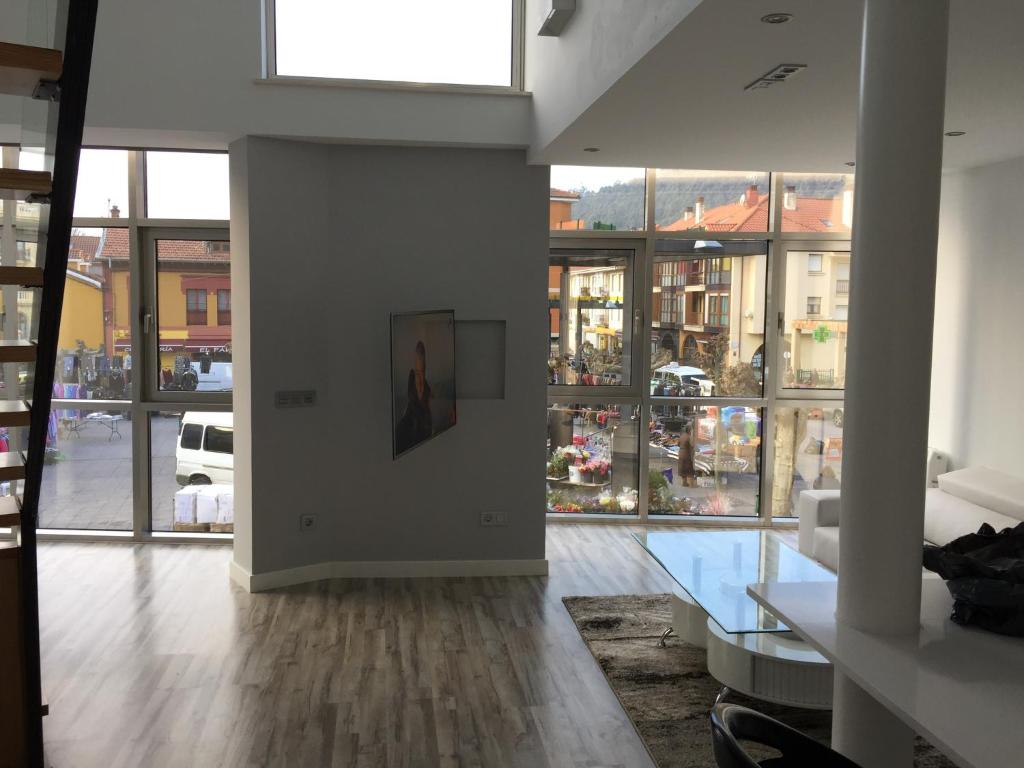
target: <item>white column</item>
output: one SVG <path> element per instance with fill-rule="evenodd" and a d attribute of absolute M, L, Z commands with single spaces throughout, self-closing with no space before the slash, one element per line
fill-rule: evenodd
<path fill-rule="evenodd" d="M 949 0 L 866 0 L 862 51 L 845 411 L 838 621 L 867 632 L 895 634 L 916 632 L 919 625 L 924 502 L 938 221 L 945 92 Z M 837 673 L 833 746 L 865 768 L 911 765 L 911 731 L 848 679 Z"/>

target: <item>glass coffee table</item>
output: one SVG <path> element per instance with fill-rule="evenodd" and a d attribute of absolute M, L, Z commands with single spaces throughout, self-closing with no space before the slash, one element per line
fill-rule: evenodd
<path fill-rule="evenodd" d="M 662 640 L 673 632 L 687 642 L 707 649 L 709 672 L 723 685 L 756 698 L 793 706 L 818 709 L 831 709 L 833 673 L 830 663 L 796 636 L 779 620 L 747 595 L 747 585 L 765 582 L 835 582 L 835 574 L 794 549 L 772 531 L 738 530 L 734 531 L 650 531 L 634 534 L 634 538 L 666 571 L 680 587 L 673 596 L 673 621 Z"/>

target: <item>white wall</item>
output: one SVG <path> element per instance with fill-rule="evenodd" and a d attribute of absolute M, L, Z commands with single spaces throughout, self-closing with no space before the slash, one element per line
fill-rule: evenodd
<path fill-rule="evenodd" d="M 529 139 L 531 103 L 529 97 L 456 93 L 419 93 L 320 86 L 271 85 L 257 84 L 261 58 L 261 3 L 257 0 L 104 0 L 100 3 L 85 132 L 85 144 L 119 146 L 224 149 L 231 140 L 248 134 L 358 141 L 525 147 Z M 6 0 L 0 6 L 0 27 L 3 39 L 18 41 L 25 26 L 25 4 L 35 0 Z M 0 97 L 0 141 L 18 142 L 21 100 Z"/>
<path fill-rule="evenodd" d="M 238 431 L 251 427 L 251 454 L 241 440 L 235 463 L 251 462 L 252 497 L 236 496 L 239 541 L 251 550 L 236 552 L 236 563 L 255 575 L 329 562 L 531 560 L 544 558 L 544 489 L 540 473 L 544 460 L 544 349 L 547 265 L 547 167 L 527 167 L 523 151 L 343 146 L 249 138 L 232 143 L 233 292 L 240 316 L 234 327 L 236 356 L 251 359 L 251 380 L 236 384 L 236 399 L 250 387 L 251 415 L 236 407 Z M 457 320 L 504 320 L 507 325 L 507 384 L 504 399 L 460 400 L 457 426 L 398 460 L 392 461 L 389 340 L 389 312 L 454 307 Z M 317 406 L 304 409 L 273 408 L 275 389 L 317 389 Z M 505 511 L 510 522 L 506 528 L 482 528 L 478 518 L 483 511 Z M 316 533 L 300 533 L 298 516 L 306 511 L 319 515 Z M 281 226 L 281 211 L 291 211 L 290 226 Z"/>
<path fill-rule="evenodd" d="M 534 122 L 531 150 L 539 153 L 687 16 L 702 0 L 581 0 L 566 30 L 558 37 L 541 37 L 536 34 L 551 6 L 550 0 L 527 0 L 525 36 L 526 42 L 526 88 L 534 94 Z"/>
<path fill-rule="evenodd" d="M 1024 477 L 1024 260 L 1019 224 L 1024 220 L 1024 158 L 945 175 L 943 179 L 939 242 L 931 405 L 930 444 L 950 453 L 954 468 L 982 464 Z"/>

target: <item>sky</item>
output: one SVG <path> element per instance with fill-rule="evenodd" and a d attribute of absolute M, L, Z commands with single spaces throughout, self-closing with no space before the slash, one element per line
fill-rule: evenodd
<path fill-rule="evenodd" d="M 228 154 L 172 152 L 147 152 L 148 187 L 147 191 L 148 217 L 156 218 L 229 219 Z M 74 215 L 78 217 L 108 217 L 111 205 L 118 205 L 122 217 L 128 216 L 128 152 L 123 150 L 83 149 L 80 159 Z M 18 163 L 29 170 L 37 167 L 39 155 L 22 152 Z"/>
<path fill-rule="evenodd" d="M 391 0 L 385 3 L 362 0 L 276 0 L 276 47 L 277 73 L 281 75 L 511 86 L 512 1 L 508 0 Z"/>

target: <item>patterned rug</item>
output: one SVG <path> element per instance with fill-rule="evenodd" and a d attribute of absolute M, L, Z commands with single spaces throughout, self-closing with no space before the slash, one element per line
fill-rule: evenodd
<path fill-rule="evenodd" d="M 705 651 L 671 636 L 663 649 L 658 643 L 661 633 L 671 622 L 670 595 L 661 594 L 602 597 L 566 597 L 563 601 L 578 629 L 655 762 L 659 768 L 715 768 L 711 746 L 709 712 L 722 686 L 707 672 Z M 831 712 L 793 708 L 750 699 L 734 693 L 728 701 L 744 705 L 777 719 L 827 744 L 830 739 Z M 926 742 L 918 738 L 915 748 L 915 765 L 919 768 L 954 768 L 954 764 Z M 757 753 L 751 747 L 751 753 L 758 761 L 772 754 L 767 750 Z"/>

